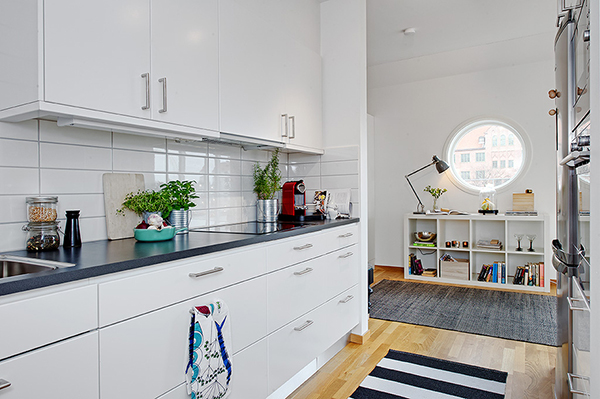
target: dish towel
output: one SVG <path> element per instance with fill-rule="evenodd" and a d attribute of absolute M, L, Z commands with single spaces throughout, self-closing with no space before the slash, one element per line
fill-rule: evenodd
<path fill-rule="evenodd" d="M 189 358 L 185 373 L 187 390 L 192 399 L 223 399 L 229 396 L 230 391 L 229 386 L 231 381 L 232 369 L 230 353 L 228 347 L 231 341 L 231 332 L 228 308 L 223 301 L 217 300 L 212 303 L 195 307 L 189 312 L 192 313 L 189 334 Z"/>

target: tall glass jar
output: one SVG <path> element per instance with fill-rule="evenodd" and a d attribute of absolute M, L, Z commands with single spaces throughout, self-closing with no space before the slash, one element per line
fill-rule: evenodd
<path fill-rule="evenodd" d="M 487 211 L 493 211 L 498 209 L 496 199 L 496 191 L 493 185 L 488 183 L 485 187 L 480 190 L 479 196 L 480 206 L 480 210 Z"/>
<path fill-rule="evenodd" d="M 57 205 L 58 197 L 54 196 L 40 197 L 26 197 L 27 209 L 27 217 L 29 222 L 42 223 L 55 222 L 57 218 Z"/>
<path fill-rule="evenodd" d="M 53 250 L 58 249 L 60 245 L 60 239 L 58 230 L 58 226 L 56 222 L 44 223 L 38 223 L 32 222 L 22 228 L 27 232 L 27 251 L 33 252 Z"/>

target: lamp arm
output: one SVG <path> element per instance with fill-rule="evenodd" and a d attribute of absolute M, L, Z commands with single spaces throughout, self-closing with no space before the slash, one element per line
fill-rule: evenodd
<path fill-rule="evenodd" d="M 418 201 L 422 208 L 424 206 L 412 184 L 409 179 L 409 176 L 411 175 L 406 175 L 405 177 L 409 184 Z"/>
<path fill-rule="evenodd" d="M 420 171 L 425 169 L 430 166 L 435 164 L 437 162 L 435 161 L 432 162 L 416 170 L 405 176 L 407 179 L 410 175 L 411 176 Z"/>

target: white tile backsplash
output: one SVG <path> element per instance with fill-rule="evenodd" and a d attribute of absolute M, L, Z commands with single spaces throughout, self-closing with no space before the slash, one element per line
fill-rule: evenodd
<path fill-rule="evenodd" d="M 347 146 L 345 147 L 339 147 L 327 148 L 325 152 L 321 157 L 321 162 L 325 163 L 326 162 L 338 161 L 357 160 L 359 159 L 359 146 Z"/>
<path fill-rule="evenodd" d="M 71 169 L 73 165 L 77 165 L 79 169 L 94 170 L 101 170 L 110 171 L 112 162 L 112 152 L 110 148 L 104 148 L 75 145 L 58 144 L 48 143 L 40 143 L 40 166 L 43 168 L 54 168 Z"/>
<path fill-rule="evenodd" d="M 168 173 L 168 180 L 179 180 L 194 181 L 195 183 L 196 191 L 208 191 L 208 175 L 181 174 L 174 174 Z"/>
<path fill-rule="evenodd" d="M 9 223 L 18 222 L 27 223 L 27 217 L 26 196 L 22 195 L 20 196 L 0 196 L 0 209 L 2 209 L 2 219 L 0 223 Z"/>
<path fill-rule="evenodd" d="M 336 175 L 358 175 L 359 171 L 359 164 L 357 160 L 355 161 L 347 161 L 325 162 L 321 163 L 321 170 L 323 175 L 333 176 Z"/>
<path fill-rule="evenodd" d="M 75 194 L 77 195 L 64 194 L 59 197 L 58 208 L 58 213 L 59 217 L 65 219 L 65 210 L 80 210 L 80 218 L 104 217 L 105 213 L 104 202 L 104 196 L 101 194 Z"/>
<path fill-rule="evenodd" d="M 233 192 L 242 191 L 241 176 L 221 176 L 209 175 L 209 191 L 226 191 Z"/>
<path fill-rule="evenodd" d="M 222 208 L 218 209 L 209 209 L 209 225 L 219 225 L 226 224 L 237 223 L 241 221 L 242 213 L 242 208 Z"/>
<path fill-rule="evenodd" d="M 216 208 L 221 208 L 242 207 L 242 192 L 208 192 L 209 201 L 209 205 L 211 209 Z"/>
<path fill-rule="evenodd" d="M 169 154 L 168 157 L 168 169 L 169 173 L 198 174 L 202 174 L 207 173 L 207 158 L 203 157 L 190 156 Z"/>
<path fill-rule="evenodd" d="M 40 181 L 41 181 L 40 190 L 42 194 L 54 195 L 69 194 L 87 194 L 91 193 L 98 194 L 102 194 L 103 190 L 102 175 L 106 172 L 100 171 L 70 170 L 53 169 L 40 169 L 41 176 Z"/>
<path fill-rule="evenodd" d="M 225 159 L 213 158 L 209 158 L 209 174 L 224 175 L 241 175 L 241 165 L 239 160 Z"/>
<path fill-rule="evenodd" d="M 0 137 L 7 138 L 11 138 L 23 140 L 27 140 L 38 141 L 38 122 L 34 120 L 30 121 L 22 122 L 18 123 L 0 122 Z"/>
<path fill-rule="evenodd" d="M 206 142 L 188 141 L 183 141 L 167 140 L 167 148 L 169 154 L 175 154 L 204 157 L 208 156 L 208 145 Z"/>
<path fill-rule="evenodd" d="M 0 166 L 15 167 L 38 167 L 38 143 L 33 141 L 27 141 L 8 139 L 0 139 Z"/>
<path fill-rule="evenodd" d="M 0 167 L 0 187 L 0 195 L 6 194 L 11 195 L 19 194 L 34 195 L 39 192 L 39 169 L 35 168 L 20 168 Z"/>
<path fill-rule="evenodd" d="M 143 152 L 136 151 L 115 149 L 113 152 L 113 169 L 116 171 L 141 172 L 166 172 L 166 155 L 161 153 Z"/>
<path fill-rule="evenodd" d="M 321 175 L 321 163 L 312 163 L 308 164 L 293 164 L 289 165 L 289 169 L 288 171 L 290 180 L 302 179 L 308 177 L 313 177 Z"/>
<path fill-rule="evenodd" d="M 241 153 L 242 151 L 240 147 L 229 145 L 223 144 L 209 143 L 209 156 L 212 157 L 222 158 L 241 159 Z"/>
<path fill-rule="evenodd" d="M 130 149 L 138 151 L 161 152 L 166 152 L 166 145 L 167 147 L 166 139 L 162 138 L 146 136 L 141 136 L 118 133 L 112 133 L 113 137 L 113 148 L 126 149 Z"/>
<path fill-rule="evenodd" d="M 346 189 L 344 188 L 358 189 L 359 183 L 359 179 L 358 175 L 344 175 L 340 176 L 321 176 L 321 182 L 323 189 Z"/>

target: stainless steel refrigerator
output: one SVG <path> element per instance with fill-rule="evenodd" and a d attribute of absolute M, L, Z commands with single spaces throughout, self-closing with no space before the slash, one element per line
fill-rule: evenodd
<path fill-rule="evenodd" d="M 589 387 L 589 372 L 586 376 L 585 353 L 589 354 L 589 303 L 587 299 L 584 282 L 589 270 L 589 259 L 581 242 L 582 216 L 586 214 L 582 207 L 581 177 L 585 175 L 590 162 L 589 149 L 590 144 L 589 127 L 589 16 L 586 0 L 577 7 L 569 10 L 561 20 L 555 42 L 555 73 L 556 87 L 550 93 L 550 97 L 555 99 L 557 167 L 556 229 L 557 237 L 553 242 L 553 266 L 557 270 L 558 324 L 558 347 L 555 380 L 555 395 L 556 399 L 586 397 Z"/>

